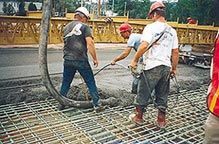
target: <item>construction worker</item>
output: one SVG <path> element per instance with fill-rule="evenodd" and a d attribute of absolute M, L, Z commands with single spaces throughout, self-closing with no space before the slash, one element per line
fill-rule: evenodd
<path fill-rule="evenodd" d="M 63 76 L 62 85 L 60 90 L 60 94 L 63 96 L 67 96 L 70 86 L 76 72 L 77 71 L 78 71 L 84 80 L 89 90 L 90 95 L 93 103 L 94 109 L 94 111 L 98 112 L 103 110 L 103 107 L 100 105 L 98 92 L 94 77 L 93 72 L 89 63 L 88 58 L 87 52 L 88 50 L 90 54 L 93 59 L 94 68 L 98 66 L 98 60 L 97 58 L 93 40 L 90 27 L 84 23 L 89 19 L 89 14 L 88 10 L 84 7 L 80 7 L 76 9 L 74 19 L 75 17 L 75 20 L 65 26 L 63 30 L 64 48 L 63 53 L 64 51 L 64 65 Z M 62 107 L 59 109 L 62 109 L 63 105 Z"/>
<path fill-rule="evenodd" d="M 131 25 L 127 24 L 129 23 L 124 23 L 120 25 L 119 30 L 119 31 L 121 35 L 124 39 L 128 39 L 127 44 L 127 46 L 123 52 L 111 61 L 111 64 L 114 65 L 115 65 L 115 63 L 127 57 L 130 53 L 133 48 L 136 52 L 141 42 L 141 40 L 142 34 L 140 34 L 132 33 L 132 29 Z M 137 90 L 138 78 L 134 77 L 134 79 L 132 83 L 132 89 L 131 91 L 133 94 L 137 94 Z M 143 61 L 141 60 L 143 59 L 139 60 L 139 63 Z"/>
<path fill-rule="evenodd" d="M 217 35 L 213 59 L 211 65 L 211 78 L 212 80 L 208 90 L 207 102 L 207 106 L 210 112 L 210 114 L 209 114 L 205 124 L 205 143 L 208 144 L 219 144 L 219 93 L 218 95 L 219 89 L 219 38 Z"/>
<path fill-rule="evenodd" d="M 195 20 L 190 17 L 188 17 L 187 20 L 187 24 L 197 24 L 197 20 Z"/>
<path fill-rule="evenodd" d="M 178 42 L 176 30 L 167 24 L 165 20 L 166 8 L 162 2 L 156 2 L 151 5 L 148 15 L 148 17 L 155 21 L 151 24 L 149 24 L 144 28 L 140 46 L 139 46 L 138 50 L 130 64 L 131 69 L 134 73 L 137 68 L 137 63 L 139 58 L 143 56 L 143 70 L 139 73 L 140 75 L 137 92 L 137 96 L 134 103 L 135 107 L 135 113 L 130 115 L 129 119 L 139 125 L 143 124 L 143 115 L 144 109 L 149 105 L 148 100 L 151 96 L 152 91 L 155 90 L 155 102 L 158 109 L 158 116 L 156 121 L 156 125 L 160 128 L 165 128 L 166 125 L 165 118 L 168 98 L 170 86 L 170 76 L 174 77 L 176 74 L 176 70 L 178 62 L 179 57 Z"/>

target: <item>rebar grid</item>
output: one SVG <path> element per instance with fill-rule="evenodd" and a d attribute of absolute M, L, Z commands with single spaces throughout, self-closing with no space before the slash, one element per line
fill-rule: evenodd
<path fill-rule="evenodd" d="M 179 99 L 178 104 L 167 112 L 167 128 L 163 131 L 156 127 L 155 122 L 157 115 L 157 109 L 155 109 L 153 105 L 150 105 L 144 115 L 144 125 L 139 126 L 131 122 L 128 117 L 134 110 L 134 106 L 122 107 L 109 107 L 103 112 L 94 114 L 93 109 L 80 109 L 70 108 L 60 111 L 57 108 L 57 102 L 53 99 L 39 102 L 11 104 L 0 106 L 0 135 L 1 143 L 76 143 L 80 144 L 93 143 L 105 143 L 109 144 L 116 143 L 151 143 L 149 144 L 160 143 L 170 144 L 177 143 L 189 144 L 196 143 L 203 143 L 204 137 L 204 131 L 203 127 L 208 113 L 206 107 L 206 88 L 188 91 L 182 91 L 179 95 Z M 169 98 L 169 105 L 170 107 L 174 105 L 175 95 L 171 95 Z M 187 98 L 192 101 L 190 102 L 186 99 Z M 191 105 L 192 102 L 195 106 Z"/>

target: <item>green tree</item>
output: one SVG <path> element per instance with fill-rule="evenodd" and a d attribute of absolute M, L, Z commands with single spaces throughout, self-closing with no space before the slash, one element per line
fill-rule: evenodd
<path fill-rule="evenodd" d="M 219 0 L 211 0 L 212 2 L 208 12 L 209 12 L 208 15 L 208 17 L 206 17 L 206 21 L 209 22 L 214 22 L 215 25 L 219 26 Z"/>
<path fill-rule="evenodd" d="M 199 24 L 203 24 L 208 25 L 213 23 L 217 26 L 219 26 L 219 0 L 177 0 L 179 1 L 175 3 L 171 2 L 164 2 L 164 3 L 167 8 L 167 12 L 166 19 L 169 21 L 176 21 L 178 18 L 180 23 L 187 23 L 186 19 L 190 16 L 194 19 L 197 19 Z M 152 3 L 148 0 L 114 0 L 114 13 L 116 13 L 120 16 L 126 15 L 128 11 L 129 13 L 129 17 L 132 18 L 139 18 L 143 19 L 147 17 L 149 9 Z M 81 4 L 81 0 L 56 0 L 56 10 L 62 12 L 66 7 L 68 11 L 69 12 L 73 12 L 75 11 L 78 6 L 79 8 Z M 107 1 L 108 7 L 107 5 L 107 10 L 112 10 L 113 0 L 109 0 Z"/>
<path fill-rule="evenodd" d="M 56 7 L 57 11 L 64 11 L 65 9 L 66 7 L 67 9 L 67 11 L 73 13 L 76 9 L 77 8 L 81 6 L 81 0 L 56 0 Z"/>
<path fill-rule="evenodd" d="M 128 9 L 129 13 L 129 17 L 131 18 L 144 19 L 147 17 L 149 9 L 151 4 L 149 0 L 140 1 L 138 0 L 132 0 L 130 3 L 130 5 L 131 9 Z"/>
<path fill-rule="evenodd" d="M 5 2 L 4 1 L 3 6 L 2 11 L 3 9 L 4 14 L 9 15 L 14 15 L 16 13 L 14 8 L 10 2 L 7 6 L 7 3 Z"/>
<path fill-rule="evenodd" d="M 32 2 L 31 2 L 28 7 L 28 11 L 37 11 L 37 9 L 36 5 Z"/>
<path fill-rule="evenodd" d="M 114 0 L 115 4 L 114 2 L 114 12 L 121 16 L 122 15 L 126 15 L 129 11 L 129 17 L 132 18 L 145 18 L 147 17 L 147 13 L 149 9 L 150 5 L 150 1 L 148 0 Z M 112 4 L 112 0 L 109 0 L 109 4 L 113 5 Z"/>
<path fill-rule="evenodd" d="M 3 4 L 3 8 L 2 9 L 5 15 L 6 14 L 7 14 L 8 9 L 7 4 L 5 1 Z"/>
<path fill-rule="evenodd" d="M 8 9 L 7 14 L 8 15 L 14 15 L 16 13 L 14 7 L 13 8 L 12 4 L 9 3 L 8 6 L 7 11 Z"/>
<path fill-rule="evenodd" d="M 208 25 L 213 23 L 213 22 L 217 25 L 219 25 L 219 11 L 218 13 L 219 5 L 219 1 L 217 0 L 201 0 L 203 1 L 197 0 L 178 0 L 178 3 L 176 3 L 168 8 L 171 9 L 168 11 L 169 15 L 168 14 L 168 19 L 173 20 L 179 18 L 179 22 L 186 23 L 186 20 L 188 16 L 192 17 L 193 19 L 197 19 L 199 24 L 203 24 Z"/>
<path fill-rule="evenodd" d="M 22 0 L 19 4 L 19 8 L 17 14 L 19 16 L 26 16 L 25 5 L 24 1 Z"/>

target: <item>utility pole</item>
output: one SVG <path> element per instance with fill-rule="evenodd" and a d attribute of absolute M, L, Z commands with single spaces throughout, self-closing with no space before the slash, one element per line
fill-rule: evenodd
<path fill-rule="evenodd" d="M 81 7 L 83 7 L 83 0 L 81 0 Z"/>
<path fill-rule="evenodd" d="M 114 12 L 114 0 L 112 2 L 112 12 Z"/>
<path fill-rule="evenodd" d="M 56 14 L 56 0 L 53 0 L 53 7 L 54 5 L 53 9 L 54 7 L 53 12 L 53 16 L 57 15 Z"/>
<path fill-rule="evenodd" d="M 127 2 L 125 2 L 124 7 L 124 16 L 126 16 L 126 8 Z"/>
<path fill-rule="evenodd" d="M 98 18 L 100 15 L 100 6 L 101 0 L 98 0 Z"/>

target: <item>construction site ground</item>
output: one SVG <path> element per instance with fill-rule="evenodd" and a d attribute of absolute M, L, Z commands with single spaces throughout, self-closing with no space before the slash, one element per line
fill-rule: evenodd
<path fill-rule="evenodd" d="M 183 144 L 204 143 L 204 124 L 209 112 L 206 107 L 206 98 L 208 85 L 210 81 L 210 70 L 195 67 L 182 64 L 179 64 L 177 71 L 177 81 L 171 80 L 171 90 L 169 98 L 169 107 L 167 113 L 167 126 L 165 130 L 160 130 L 154 123 L 157 116 L 157 109 L 151 103 L 144 114 L 144 124 L 139 126 L 131 122 L 128 118 L 129 114 L 134 112 L 133 102 L 136 95 L 131 94 L 131 84 L 133 78 L 128 70 L 120 66 L 110 66 L 103 70 L 95 76 L 99 92 L 101 98 L 115 97 L 118 101 L 114 106 L 107 106 L 106 110 L 100 113 L 94 113 L 92 108 L 86 109 L 79 109 L 72 107 L 67 107 L 63 110 L 58 110 L 58 102 L 50 95 L 42 84 L 39 76 L 33 76 L 4 80 L 0 80 L 0 143 L 8 144 L 11 143 L 73 143 L 84 144 L 91 143 L 95 144 L 104 143 L 116 144 L 121 143 L 127 144 L 142 143 L 148 144 L 159 143 L 170 144 L 179 143 Z M 83 84 L 80 76 L 77 73 L 68 96 L 76 100 L 86 100 L 88 94 L 86 86 Z M 53 84 L 58 91 L 60 88 L 62 76 L 60 72 L 59 74 L 50 75 Z M 180 92 L 177 92 L 176 83 L 180 85 Z M 127 65 L 129 61 L 122 64 Z M 98 71 L 97 68 L 94 73 Z"/>

